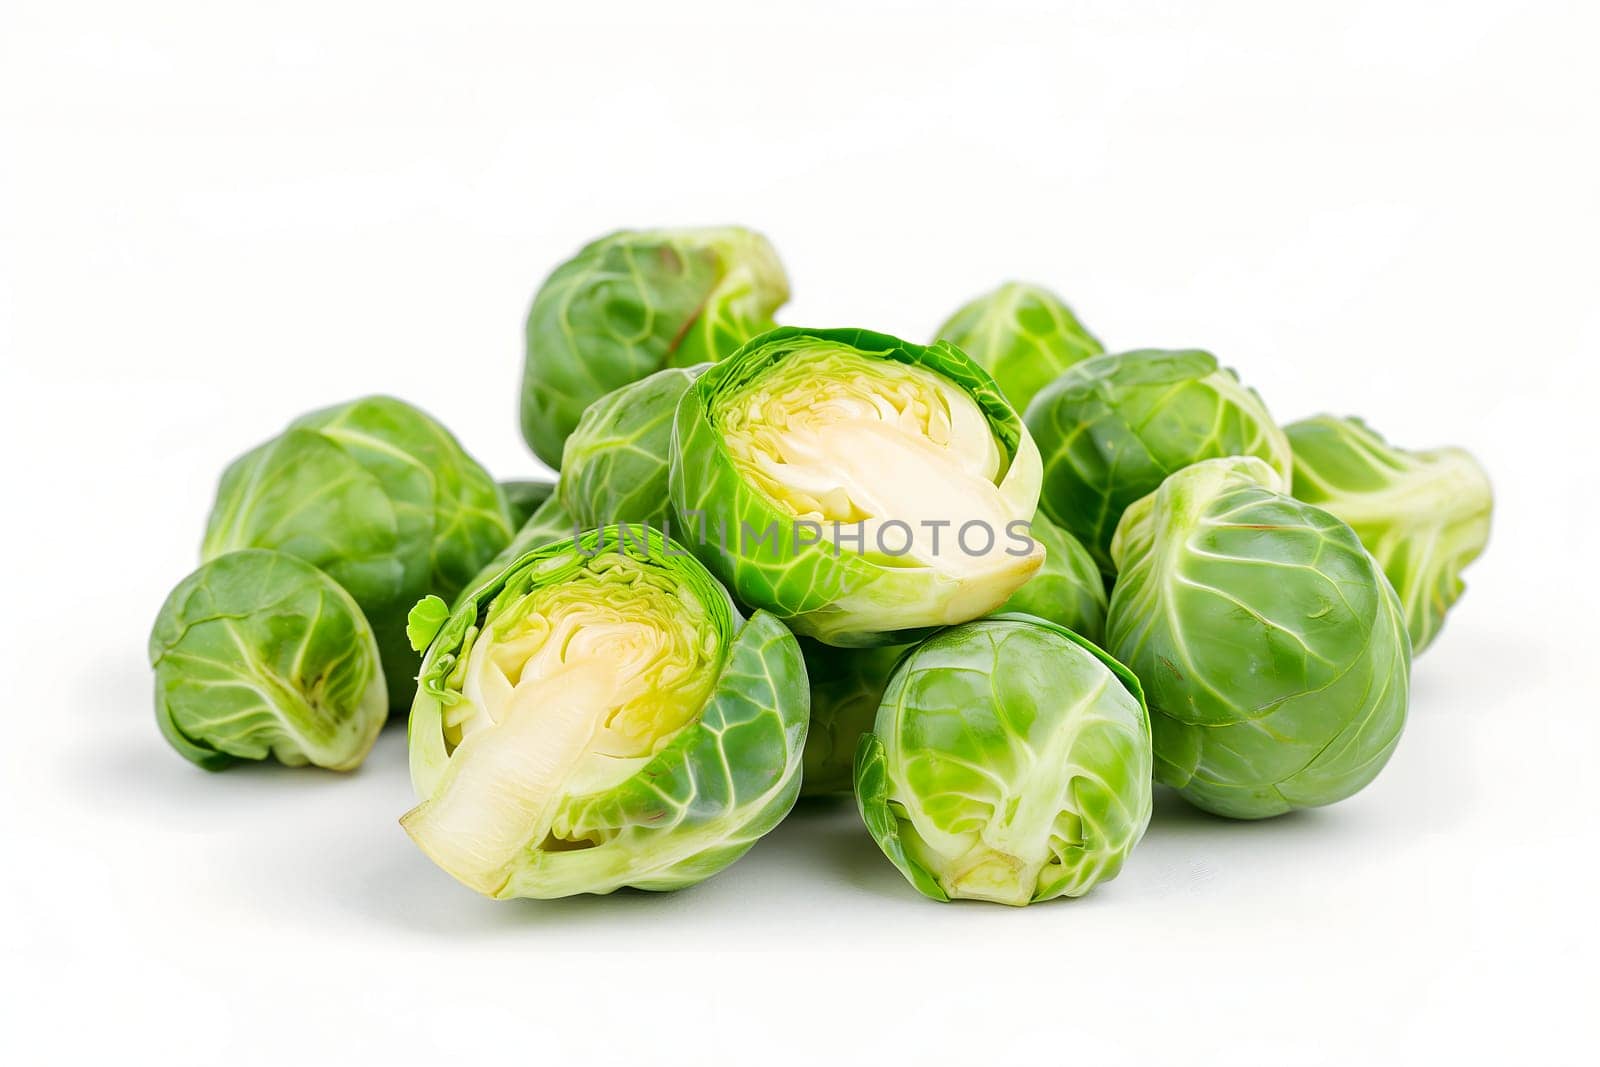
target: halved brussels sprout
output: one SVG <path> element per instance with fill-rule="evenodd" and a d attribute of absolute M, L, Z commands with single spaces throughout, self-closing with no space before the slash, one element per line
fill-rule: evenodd
<path fill-rule="evenodd" d="M 1058 295 L 1038 286 L 1011 281 L 961 307 L 938 331 L 937 336 L 956 345 L 992 374 L 1013 406 L 1020 412 L 1025 410 L 1035 394 L 1070 367 L 1105 350 L 1099 341 L 1084 327 Z"/>
<path fill-rule="evenodd" d="M 1139 676 L 1148 697 L 1154 733 L 1157 777 L 1203 810 L 1236 818 L 1261 818 L 1344 799 L 1366 786 L 1386 763 L 1402 733 L 1408 701 L 1410 645 L 1397 595 L 1355 533 L 1330 513 L 1288 496 L 1277 472 L 1254 456 L 1207 460 L 1172 475 L 1154 492 L 1126 510 L 1111 550 L 1119 569 L 1107 622 L 1107 649 Z"/>
<path fill-rule="evenodd" d="M 863 648 L 838 648 L 807 638 L 799 639 L 810 684 L 811 717 L 804 750 L 801 796 L 808 797 L 851 794 L 853 787 L 855 752 L 861 736 L 870 730 L 895 663 L 909 646 L 898 645 Z"/>
<path fill-rule="evenodd" d="M 403 401 L 378 395 L 315 411 L 294 421 L 285 432 L 239 458 L 223 473 L 201 551 L 205 560 L 242 548 L 268 548 L 300 557 L 333 577 L 360 605 L 375 633 L 393 707 L 409 705 L 418 661 L 405 638 L 406 612 L 424 595 L 452 598 L 506 543 L 512 532 L 506 501 L 498 485 L 441 424 Z"/>
<path fill-rule="evenodd" d="M 783 327 L 757 338 L 703 374 L 685 394 L 676 415 L 669 472 L 673 505 L 695 550 L 744 602 L 772 611 L 798 632 L 841 646 L 904 642 L 928 628 L 964 621 L 996 609 L 1040 568 L 1044 552 L 1026 533 L 1038 497 L 1039 455 L 1020 419 L 985 371 L 945 341 L 925 347 L 863 330 L 812 330 Z"/>
<path fill-rule="evenodd" d="M 313 765 L 348 771 L 363 762 L 387 717 L 388 701 L 374 636 L 356 602 L 325 573 L 293 556 L 266 550 L 243 550 L 216 557 L 182 580 L 164 602 L 149 639 L 149 658 L 155 673 L 156 714 L 162 733 L 180 754 L 203 768 L 216 771 L 241 761 L 274 759 L 289 766 Z"/>
<path fill-rule="evenodd" d="M 1056 623 L 1097 644 L 1102 641 L 1108 600 L 1106 583 L 1092 557 L 1078 540 L 1040 513 L 1035 515 L 1030 526 L 1031 536 L 1046 549 L 1044 562 L 1039 571 L 1003 605 L 1003 610 L 1034 615 Z"/>
<path fill-rule="evenodd" d="M 671 512 L 668 497 L 668 460 L 674 415 L 681 397 L 707 365 L 690 368 L 667 368 L 619 389 L 590 404 L 566 443 L 561 462 L 560 495 L 568 513 L 585 529 L 611 523 L 647 523 L 661 529 Z"/>
<path fill-rule="evenodd" d="M 718 359 L 773 325 L 773 314 L 788 298 L 788 279 L 773 249 L 764 236 L 740 227 L 620 231 L 590 243 L 550 275 L 534 298 L 526 323 L 526 360 L 522 387 L 521 418 L 523 436 L 538 457 L 553 468 L 561 462 L 563 446 L 587 406 L 610 392 L 668 366 L 685 367 Z"/>
<path fill-rule="evenodd" d="M 1116 875 L 1148 825 L 1152 807 L 1150 724 L 1138 682 L 1126 668 L 1066 628 L 1026 615 L 1004 614 L 948 629 L 919 644 L 896 666 L 870 734 L 861 740 L 856 769 L 857 802 L 873 838 L 916 889 L 933 899 L 970 898 L 1016 905 L 1083 893 Z"/>
<path fill-rule="evenodd" d="M 421 802 L 400 821 L 412 838 L 440 867 L 471 888 L 496 898 L 606 893 L 618 888 L 673 889 L 699 882 L 732 862 L 787 814 L 797 795 L 808 712 L 807 680 L 797 641 L 774 617 L 760 612 L 743 621 L 723 587 L 683 549 L 648 529 L 610 527 L 531 551 L 450 611 L 432 598 L 413 611 L 413 640 L 427 649 L 409 728 L 412 781 Z"/>
<path fill-rule="evenodd" d="M 1322 507 L 1351 526 L 1382 567 L 1401 599 L 1415 656 L 1432 642 L 1450 609 L 1464 591 L 1460 571 L 1483 553 L 1489 534 L 1494 495 L 1485 471 L 1469 453 L 1456 447 L 1413 452 L 1391 446 L 1359 419 L 1318 416 L 1285 427 L 1294 453 L 1294 496 Z"/>
<path fill-rule="evenodd" d="M 1234 455 L 1255 455 L 1267 461 L 1287 479 L 1292 467 L 1288 442 L 1257 396 L 1207 352 L 1146 350 L 1095 357 L 1075 366 L 1035 397 L 1025 417 L 1044 459 L 1041 510 L 1083 543 L 1106 574 L 1114 574 L 1109 544 L 1126 506 L 1156 489 L 1167 475 L 1199 460 Z"/>
<path fill-rule="evenodd" d="M 521 527 L 555 491 L 555 483 L 535 480 L 510 480 L 500 482 L 500 487 L 507 501 L 508 515 L 514 528 Z"/>

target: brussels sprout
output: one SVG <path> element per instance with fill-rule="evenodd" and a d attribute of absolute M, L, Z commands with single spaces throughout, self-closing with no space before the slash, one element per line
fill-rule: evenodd
<path fill-rule="evenodd" d="M 871 728 L 893 667 L 908 646 L 885 646 L 866 648 L 836 648 L 808 638 L 799 639 L 810 684 L 810 723 L 803 754 L 802 797 L 839 795 L 852 793 L 855 750 L 861 736 Z"/>
<path fill-rule="evenodd" d="M 675 419 L 669 475 L 673 505 L 702 560 L 746 603 L 771 611 L 800 633 L 837 645 L 904 643 L 926 628 L 964 621 L 996 609 L 1039 569 L 1044 552 L 1027 534 L 1027 521 L 1038 505 L 1039 456 L 1032 440 L 987 373 L 947 342 L 925 347 L 863 330 L 812 330 L 784 327 L 757 338 L 703 373 L 685 394 Z"/>
<path fill-rule="evenodd" d="M 1107 648 L 1142 680 L 1152 713 L 1157 777 L 1202 810 L 1237 818 L 1260 818 L 1344 799 L 1364 787 L 1383 767 L 1399 739 L 1407 710 L 1410 646 L 1397 594 L 1353 531 L 1329 512 L 1285 495 L 1278 472 L 1256 457 L 1233 457 L 1202 462 L 1168 477 L 1157 491 L 1126 509 L 1112 547 L 1119 574 L 1109 607 Z"/>
<path fill-rule="evenodd" d="M 563 450 L 559 491 L 565 508 L 584 529 L 617 522 L 646 523 L 661 528 L 670 513 L 668 498 L 668 458 L 674 413 L 681 398 L 706 365 L 693 368 L 668 368 L 622 387 L 589 405 Z"/>
<path fill-rule="evenodd" d="M 858 804 L 873 838 L 916 889 L 933 899 L 970 898 L 1015 905 L 1086 893 L 1094 884 L 1114 877 L 1148 826 L 1152 805 L 1150 724 L 1137 679 L 1121 665 L 1067 629 L 1030 616 L 1009 613 L 947 629 L 917 646 L 896 667 L 870 733 L 861 740 L 855 772 Z"/>
<path fill-rule="evenodd" d="M 1256 395 L 1205 351 L 1145 351 L 1095 357 L 1074 367 L 1037 395 L 1026 411 L 1026 423 L 1038 443 L 1044 461 L 1041 509 L 1052 519 L 1083 542 L 1104 572 L 1114 574 L 1109 545 L 1124 508 L 1157 488 L 1167 475 L 1199 460 L 1232 455 L 1259 455 L 1288 479 L 1291 468 L 1289 444 Z"/>
<path fill-rule="evenodd" d="M 1013 281 L 966 304 L 939 329 L 937 336 L 956 345 L 992 374 L 1013 406 L 1019 411 L 1024 411 L 1036 393 L 1072 366 L 1105 350 L 1099 341 L 1084 328 L 1067 305 L 1048 289 Z"/>
<path fill-rule="evenodd" d="M 1034 615 L 1056 623 L 1097 644 L 1103 640 L 1107 601 L 1106 584 L 1094 560 L 1078 540 L 1041 514 L 1034 515 L 1030 529 L 1031 537 L 1045 548 L 1044 563 L 1036 575 L 1006 601 L 1002 610 Z"/>
<path fill-rule="evenodd" d="M 686 552 L 651 529 L 610 527 L 529 552 L 449 612 L 437 598 L 424 601 L 413 612 L 413 640 L 427 648 L 409 729 L 412 780 L 421 803 L 400 820 L 413 839 L 439 866 L 472 889 L 499 898 L 605 893 L 623 886 L 663 890 L 695 884 L 731 863 L 786 815 L 797 795 L 809 704 L 805 669 L 796 640 L 773 616 L 758 612 L 745 622 L 720 584 Z"/>
<path fill-rule="evenodd" d="M 388 700 L 374 635 L 355 601 L 326 574 L 294 556 L 266 550 L 244 550 L 218 556 L 182 580 L 166 599 L 149 638 L 149 658 L 155 673 L 156 713 L 161 732 L 180 754 L 207 770 L 219 770 L 240 761 L 273 759 L 293 767 L 310 763 L 336 770 L 355 769 L 369 752 L 387 716 Z"/>
<path fill-rule="evenodd" d="M 300 557 L 333 577 L 360 605 L 376 635 L 391 700 L 397 708 L 410 703 L 417 662 L 405 638 L 406 612 L 423 595 L 452 598 L 507 541 L 513 531 L 502 490 L 441 425 L 414 407 L 390 397 L 369 397 L 307 414 L 294 421 L 285 432 L 234 461 L 223 475 L 201 550 L 205 560 L 242 548 L 271 548 Z"/>
<path fill-rule="evenodd" d="M 1393 447 L 1359 419 L 1318 416 L 1285 427 L 1294 453 L 1293 493 L 1299 499 L 1321 506 L 1351 526 L 1378 561 L 1401 599 L 1415 656 L 1430 644 L 1465 587 L 1459 573 L 1482 553 L 1488 540 L 1493 501 L 1491 485 L 1483 469 L 1469 453 L 1456 447 L 1414 452 Z"/>
<path fill-rule="evenodd" d="M 500 486 L 507 502 L 508 516 L 514 528 L 522 526 L 555 491 L 555 484 L 551 482 L 527 480 L 500 481 Z"/>
<path fill-rule="evenodd" d="M 773 326 L 773 314 L 788 298 L 788 279 L 770 244 L 760 234 L 738 227 L 618 232 L 592 242 L 550 274 L 534 298 L 526 323 L 526 355 L 521 404 L 522 436 L 541 460 L 554 468 L 561 460 L 564 443 L 592 401 L 667 366 L 685 367 L 723 357 L 751 337 Z"/>

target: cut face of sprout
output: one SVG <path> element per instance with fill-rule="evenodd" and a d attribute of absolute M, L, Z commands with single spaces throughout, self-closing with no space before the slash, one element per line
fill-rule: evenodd
<path fill-rule="evenodd" d="M 863 523 L 865 552 L 967 578 L 1013 569 L 1036 570 L 1042 553 L 1026 556 L 1008 555 L 1007 525 L 1014 511 L 997 486 L 1005 472 L 1005 455 L 977 404 L 960 387 L 921 367 L 869 358 L 841 349 L 799 352 L 727 400 L 720 419 L 732 460 L 746 478 L 797 517 L 830 525 Z M 983 525 L 960 543 L 959 528 L 974 521 Z"/>
<path fill-rule="evenodd" d="M 669 488 L 675 513 L 718 534 L 697 540 L 695 552 L 742 603 L 774 614 L 794 631 L 840 648 L 909 643 L 935 629 L 991 613 L 1038 571 L 1045 549 L 1027 538 L 1026 524 L 1038 509 L 1041 462 L 1033 440 L 990 376 L 968 356 L 944 341 L 924 347 L 868 331 L 780 327 L 758 337 L 702 372 L 678 403 L 670 445 Z"/>
<path fill-rule="evenodd" d="M 461 881 L 491 896 L 504 885 L 517 854 L 530 847 L 584 847 L 584 842 L 548 842 L 563 801 L 608 790 L 631 776 L 693 719 L 707 699 L 722 666 L 715 626 L 706 605 L 665 570 L 651 568 L 620 552 L 606 552 L 590 559 L 568 580 L 495 601 L 461 668 L 461 701 L 446 709 L 445 739 L 454 748 L 438 790 L 401 821 L 409 833 L 432 858 Z"/>

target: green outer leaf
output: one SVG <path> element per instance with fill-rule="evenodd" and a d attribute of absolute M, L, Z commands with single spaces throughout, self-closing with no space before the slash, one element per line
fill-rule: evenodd
<path fill-rule="evenodd" d="M 329 577 L 311 565 L 284 553 L 253 549 L 225 554 L 201 566 L 177 585 L 159 612 L 149 640 L 149 658 L 155 673 L 156 719 L 165 738 L 186 758 L 211 771 L 242 761 L 272 759 L 295 766 L 311 763 L 337 770 L 353 769 L 364 760 L 386 718 L 388 699 L 373 634 L 355 601 Z"/>
<path fill-rule="evenodd" d="M 1114 573 L 1109 544 L 1123 511 L 1136 500 L 1155 490 L 1166 476 L 1200 460 L 1231 455 L 1257 455 L 1270 463 L 1288 480 L 1292 463 L 1289 443 L 1254 392 L 1240 384 L 1232 371 L 1220 368 L 1212 354 L 1196 350 L 1143 350 L 1095 357 L 1073 367 L 1034 398 L 1024 417 L 1044 459 L 1040 510 L 1082 542 L 1108 577 Z"/>
<path fill-rule="evenodd" d="M 1024 411 L 1036 393 L 1072 366 L 1105 350 L 1099 341 L 1087 331 L 1064 302 L 1047 288 L 1011 281 L 963 306 L 937 331 L 937 336 L 956 345 L 992 374 L 1016 410 Z"/>
<path fill-rule="evenodd" d="M 986 371 L 945 341 L 924 347 L 866 330 L 781 327 L 751 340 L 730 357 L 706 370 L 683 396 L 674 421 L 669 471 L 672 504 L 698 557 L 746 603 L 774 613 L 795 631 L 835 645 L 857 646 L 902 643 L 927 635 L 935 626 L 897 624 L 894 619 L 933 613 L 956 594 L 958 583 L 928 568 L 885 565 L 846 550 L 838 554 L 826 541 L 794 550 L 795 516 L 741 476 L 713 419 L 718 402 L 803 346 L 843 346 L 869 357 L 925 367 L 965 389 L 985 415 L 1009 462 L 1000 489 L 1024 516 L 1035 510 L 1039 455 L 1021 421 Z M 770 528 L 780 531 L 776 541 L 740 544 L 743 528 L 759 533 Z M 840 603 L 847 596 L 867 606 L 847 608 Z"/>
<path fill-rule="evenodd" d="M 238 459 L 223 475 L 202 550 L 204 560 L 241 548 L 268 548 L 298 556 L 326 572 L 356 599 L 376 634 L 391 700 L 397 708 L 409 703 L 417 662 L 405 632 L 408 611 L 417 600 L 431 594 L 450 600 L 509 539 L 512 531 L 503 492 L 445 428 L 420 410 L 392 397 L 373 396 L 311 412 L 294 421 L 286 432 Z"/>
<path fill-rule="evenodd" d="M 550 275 L 534 298 L 525 326 L 526 356 L 521 398 L 522 436 L 538 456 L 552 468 L 560 464 L 564 443 L 591 402 L 667 366 L 688 366 L 717 359 L 772 325 L 772 315 L 788 298 L 788 281 L 772 247 L 761 235 L 737 226 L 701 229 L 618 231 L 590 243 Z"/>
<path fill-rule="evenodd" d="M 403 542 L 396 504 L 377 477 L 334 442 L 312 431 L 291 429 L 235 460 L 223 473 L 202 547 L 202 558 L 208 560 L 237 549 L 254 547 L 273 548 L 301 558 L 329 574 L 360 602 L 377 606 L 399 599 L 408 580 L 406 561 L 419 555 L 415 537 Z"/>
<path fill-rule="evenodd" d="M 518 530 L 502 550 L 486 563 L 474 577 L 461 588 L 461 597 L 466 596 L 485 583 L 494 580 L 513 562 L 530 551 L 560 541 L 571 543 L 579 528 L 566 510 L 558 493 L 548 498 Z"/>
<path fill-rule="evenodd" d="M 951 899 L 941 886 L 936 876 L 914 860 L 907 851 L 902 835 L 903 822 L 895 816 L 890 806 L 891 787 L 885 747 L 876 734 L 868 732 L 860 737 L 855 764 L 856 794 L 860 813 L 869 832 L 884 853 L 918 892 L 936 901 L 947 902 Z"/>
<path fill-rule="evenodd" d="M 507 502 L 508 514 L 514 528 L 520 528 L 555 492 L 556 486 L 554 482 L 535 480 L 506 480 L 499 483 Z"/>
<path fill-rule="evenodd" d="M 1277 473 L 1255 457 L 1208 460 L 1177 473 L 1126 511 L 1112 547 L 1120 571 L 1107 622 L 1107 646 L 1143 680 L 1152 712 L 1157 777 L 1202 809 L 1235 818 L 1261 818 L 1344 799 L 1370 783 L 1389 758 L 1404 727 L 1411 651 L 1396 593 L 1351 529 L 1327 512 L 1283 494 Z"/>
<path fill-rule="evenodd" d="M 885 646 L 869 648 L 838 648 L 807 638 L 799 639 L 810 683 L 811 713 L 803 758 L 802 797 L 845 795 L 852 793 L 854 758 L 860 736 L 870 731 L 891 672 L 909 646 Z"/>
<path fill-rule="evenodd" d="M 1298 421 L 1284 428 L 1294 451 L 1294 496 L 1321 506 L 1350 525 L 1379 563 L 1401 599 L 1415 656 L 1433 642 L 1448 612 L 1464 591 L 1460 571 L 1481 555 L 1488 541 L 1493 504 L 1493 490 L 1483 469 L 1469 453 L 1455 447 L 1413 452 L 1393 447 L 1359 419 L 1321 416 Z"/>
<path fill-rule="evenodd" d="M 562 581 L 580 567 L 579 549 L 591 550 L 602 540 L 642 561 L 670 569 L 707 604 L 727 642 L 725 664 L 703 711 L 635 775 L 605 793 L 566 798 L 557 817 L 556 830 L 575 839 L 600 840 L 594 847 L 570 851 L 528 850 L 498 897 L 552 898 L 580 893 L 607 893 L 624 886 L 663 891 L 695 884 L 732 863 L 784 817 L 797 798 L 809 707 L 805 666 L 793 635 L 770 615 L 757 611 L 746 623 L 722 586 L 685 551 L 653 530 L 632 532 L 649 540 L 642 551 L 613 527 L 526 552 L 494 579 L 465 596 L 428 649 L 408 729 L 413 784 L 419 798 L 431 796 L 449 761 L 442 732 L 442 708 L 460 698 L 450 680 L 499 596 Z"/>
<path fill-rule="evenodd" d="M 668 462 L 674 414 L 684 393 L 709 363 L 690 368 L 666 368 L 606 395 L 588 406 L 565 446 L 561 462 L 560 497 L 566 509 L 584 529 L 615 522 L 647 523 L 660 529 L 669 518 Z"/>
<path fill-rule="evenodd" d="M 991 781 L 1002 775 L 1006 765 L 995 745 L 1017 740 L 989 721 L 972 721 L 979 708 L 968 699 L 979 675 L 995 702 L 1025 698 L 1031 707 L 1006 707 L 1003 713 L 1015 720 L 1032 722 L 1041 711 L 1033 701 L 1042 696 L 1068 696 L 1057 689 L 1002 675 L 990 652 L 974 647 L 978 635 L 1004 635 L 1020 626 L 1034 634 L 1052 634 L 1083 650 L 1112 674 L 1134 699 L 1139 709 L 1135 743 L 1139 758 L 1131 764 L 1083 733 L 1075 736 L 1076 748 L 1089 750 L 1105 767 L 1092 767 L 1094 782 L 1078 778 L 1073 791 L 1082 840 L 1065 846 L 1078 864 L 1069 866 L 1060 852 L 1042 868 L 1036 888 L 1023 903 L 1084 894 L 1097 883 L 1113 879 L 1147 827 L 1152 809 L 1150 762 L 1150 718 L 1139 679 L 1096 645 L 1057 623 L 1020 613 L 1001 613 L 942 631 L 905 653 L 895 668 L 871 732 L 862 737 L 856 755 L 856 794 L 863 820 L 885 854 L 920 893 L 942 902 L 952 898 L 944 879 L 918 855 L 925 851 L 911 819 L 905 815 L 905 795 L 913 788 L 901 768 L 892 767 L 890 744 L 907 714 L 943 714 L 960 719 L 960 725 L 930 726 L 926 732 L 939 746 L 917 750 L 928 767 L 947 760 L 967 766 Z M 952 684 L 948 706 L 930 710 L 907 706 L 909 682 L 919 674 L 944 674 Z M 971 831 L 976 810 L 988 810 L 984 829 L 995 822 L 995 812 L 968 795 L 964 809 L 947 815 Z M 1034 668 L 1049 669 L 1051 656 L 1033 658 Z M 1026 799 L 1013 797 L 1007 814 Z"/>
<path fill-rule="evenodd" d="M 1045 546 L 1046 558 L 1040 571 L 1004 604 L 1002 610 L 1029 614 L 1050 620 L 1097 644 L 1103 640 L 1108 599 L 1105 581 L 1093 558 L 1078 540 L 1040 513 L 1035 515 L 1030 528 L 1031 536 Z"/>

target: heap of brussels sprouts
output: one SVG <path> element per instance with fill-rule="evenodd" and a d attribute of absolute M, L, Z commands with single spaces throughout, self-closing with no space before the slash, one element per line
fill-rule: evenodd
<path fill-rule="evenodd" d="M 173 589 L 149 637 L 159 727 L 174 749 L 207 770 L 252 760 L 350 770 L 362 763 L 393 708 L 406 709 L 415 807 L 399 820 L 421 851 L 461 883 L 489 897 L 545 897 L 691 886 L 735 861 L 806 796 L 854 795 L 870 837 L 921 894 L 1019 904 L 1081 894 L 1116 875 L 1149 826 L 1156 783 L 1217 816 L 1254 820 L 1345 799 L 1369 784 L 1395 750 L 1406 718 L 1411 660 L 1435 639 L 1488 535 L 1493 496 L 1484 470 L 1463 450 L 1402 451 L 1356 419 L 1320 416 L 1280 427 L 1257 395 L 1204 350 L 1108 352 L 1053 293 L 1010 283 L 962 307 L 927 346 L 864 330 L 775 326 L 789 283 L 765 237 L 729 228 L 616 232 L 588 245 L 544 282 L 527 317 L 522 434 L 558 479 L 496 482 L 437 421 L 400 400 L 375 396 L 308 413 L 226 468 L 203 540 L 201 566 Z"/>

